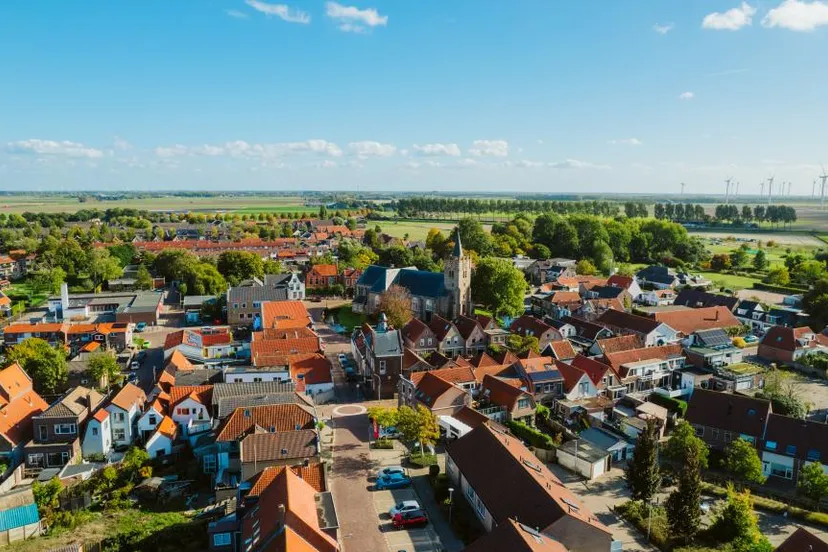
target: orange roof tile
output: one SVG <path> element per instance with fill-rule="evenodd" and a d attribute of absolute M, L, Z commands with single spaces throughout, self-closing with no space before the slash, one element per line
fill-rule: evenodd
<path fill-rule="evenodd" d="M 325 483 L 325 465 L 322 463 L 312 463 L 307 466 L 293 466 L 289 468 L 292 472 L 312 486 L 318 492 L 325 492 L 327 489 Z M 289 467 L 283 466 L 270 466 L 253 476 L 249 481 L 251 484 L 251 489 L 247 496 L 252 497 L 259 496 L 266 487 L 283 471 Z"/>
<path fill-rule="evenodd" d="M 11 301 L 9 297 L 5 295 L 6 294 L 1 291 L 0 292 L 0 306 L 7 306 L 11 305 Z"/>
<path fill-rule="evenodd" d="M 324 355 L 318 354 L 310 354 L 308 355 L 300 355 L 305 358 L 298 358 L 290 363 L 290 368 L 291 380 L 295 383 L 297 392 L 304 392 L 306 385 L 332 383 L 331 364 Z"/>
<path fill-rule="evenodd" d="M 307 327 L 311 325 L 311 318 L 304 304 L 300 301 L 276 301 L 262 303 L 262 323 L 264 328 L 270 328 L 289 329 Z"/>
<path fill-rule="evenodd" d="M 29 324 L 19 323 L 7 326 L 3 331 L 5 334 L 16 333 L 32 333 L 36 332 L 43 333 L 61 332 L 66 333 L 70 325 L 63 323 Z"/>
<path fill-rule="evenodd" d="M 103 408 L 101 408 L 93 414 L 93 418 L 98 421 L 101 422 L 105 421 L 109 416 L 109 412 Z"/>
<path fill-rule="evenodd" d="M 567 339 L 557 341 L 552 341 L 549 345 L 555 357 L 560 360 L 569 359 L 575 357 L 576 353 L 572 345 Z"/>
<path fill-rule="evenodd" d="M 530 398 L 530 395 L 518 387 L 522 383 L 518 380 L 509 381 L 496 377 L 487 374 L 483 379 L 482 388 L 484 391 L 488 391 L 488 400 L 494 404 L 505 407 L 510 410 L 514 407 L 520 397 L 525 395 Z"/>
<path fill-rule="evenodd" d="M 658 312 L 653 315 L 654 319 L 665 324 L 673 329 L 686 335 L 690 335 L 696 331 L 709 329 L 734 327 L 742 325 L 728 308 L 723 306 L 710 307 L 666 312 Z"/>
<path fill-rule="evenodd" d="M 186 398 L 191 398 L 205 406 L 209 407 L 212 403 L 212 397 L 213 385 L 183 386 L 179 386 L 173 385 L 170 389 L 170 405 L 173 407 Z"/>
<path fill-rule="evenodd" d="M 470 383 L 475 381 L 475 377 L 474 372 L 470 366 L 460 366 L 452 368 L 446 368 L 425 372 L 416 372 L 411 374 L 411 380 L 416 387 L 427 373 L 438 377 L 449 383 L 456 384 Z"/>
<path fill-rule="evenodd" d="M 0 433 L 9 443 L 13 447 L 29 440 L 32 434 L 32 417 L 40 414 L 50 406 L 33 390 L 31 380 L 16 362 L 0 372 L 0 386 L 4 392 L 0 397 Z"/>
<path fill-rule="evenodd" d="M 308 273 L 309 277 L 310 275 L 322 277 L 330 277 L 337 276 L 337 266 L 332 264 L 319 264 L 312 266 Z"/>
<path fill-rule="evenodd" d="M 159 434 L 167 437 L 171 440 L 175 440 L 177 433 L 177 424 L 168 416 L 164 416 L 161 421 L 156 428 L 155 432 Z"/>
<path fill-rule="evenodd" d="M 143 390 L 139 387 L 131 383 L 127 383 L 115 396 L 111 401 L 112 404 L 124 410 L 128 411 L 132 405 L 138 403 L 139 409 L 142 408 L 146 400 L 146 396 Z"/>
<path fill-rule="evenodd" d="M 100 342 L 96 341 L 91 341 L 83 346 L 80 351 L 87 352 L 93 352 L 100 348 Z"/>
<path fill-rule="evenodd" d="M 176 370 L 193 370 L 194 366 L 180 351 L 176 349 L 171 355 L 167 362 L 167 368 L 173 367 Z M 172 381 L 174 384 L 174 376 Z"/>
<path fill-rule="evenodd" d="M 224 421 L 217 431 L 216 441 L 233 441 L 257 426 L 269 431 L 290 431 L 298 429 L 313 429 L 315 423 L 312 413 L 308 409 L 297 404 L 275 404 L 261 406 L 236 408 Z"/>

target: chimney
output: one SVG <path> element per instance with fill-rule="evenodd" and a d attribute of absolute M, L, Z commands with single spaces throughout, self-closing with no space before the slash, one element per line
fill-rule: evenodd
<path fill-rule="evenodd" d="M 285 521 L 285 515 L 286 509 L 284 504 L 279 504 L 278 506 L 279 518 L 279 529 L 277 529 L 281 532 L 283 530 Z"/>
<path fill-rule="evenodd" d="M 69 297 L 68 284 L 65 282 L 61 284 L 61 309 L 62 311 L 61 318 L 63 318 L 67 315 L 65 314 L 69 309 Z"/>
<path fill-rule="evenodd" d="M 719 319 L 719 310 L 720 309 L 716 308 L 715 313 L 715 320 L 718 321 Z"/>

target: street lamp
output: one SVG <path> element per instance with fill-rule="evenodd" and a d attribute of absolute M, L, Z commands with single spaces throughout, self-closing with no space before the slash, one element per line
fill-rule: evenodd
<path fill-rule="evenodd" d="M 453 486 L 448 488 L 449 496 L 449 523 L 451 524 L 452 511 L 453 503 L 453 494 L 454 490 Z"/>

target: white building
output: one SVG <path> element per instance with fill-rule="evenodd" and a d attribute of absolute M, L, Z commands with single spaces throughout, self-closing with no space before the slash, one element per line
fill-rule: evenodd
<path fill-rule="evenodd" d="M 113 443 L 113 438 L 109 411 L 101 408 L 88 420 L 82 444 L 82 453 L 84 457 L 101 454 L 108 456 L 112 449 Z"/>
<path fill-rule="evenodd" d="M 138 436 L 137 422 L 143 410 L 146 400 L 146 396 L 143 390 L 131 383 L 127 383 L 115 396 L 106 408 L 110 415 L 113 446 L 123 446 L 132 444 Z"/>
<path fill-rule="evenodd" d="M 146 441 L 145 448 L 151 458 L 157 458 L 166 456 L 172 453 L 173 446 L 177 433 L 177 428 L 176 424 L 169 416 L 165 416 L 158 425 L 156 429 Z"/>

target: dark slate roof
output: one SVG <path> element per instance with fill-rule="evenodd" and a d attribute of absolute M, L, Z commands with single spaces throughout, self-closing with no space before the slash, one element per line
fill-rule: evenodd
<path fill-rule="evenodd" d="M 357 282 L 357 285 L 370 287 L 374 291 L 385 291 L 384 282 L 386 276 L 387 268 L 385 267 L 374 265 L 369 265 L 363 272 Z M 378 290 L 373 289 L 379 284 L 382 284 Z"/>
<path fill-rule="evenodd" d="M 619 296 L 624 291 L 624 288 L 617 287 L 613 286 L 596 286 L 591 289 L 591 291 L 597 293 L 598 298 L 615 298 Z"/>
<path fill-rule="evenodd" d="M 731 310 L 739 303 L 738 297 L 716 294 L 692 288 L 685 288 L 679 292 L 674 302 L 675 305 L 685 306 L 693 308 L 716 306 L 724 306 Z"/>
<path fill-rule="evenodd" d="M 455 233 L 455 241 L 453 251 L 452 253 L 453 257 L 460 258 L 463 256 L 463 251 L 459 231 L 458 229 Z"/>
<path fill-rule="evenodd" d="M 802 527 L 800 527 L 792 534 L 780 545 L 773 552 L 828 552 L 828 544 Z"/>
<path fill-rule="evenodd" d="M 676 276 L 670 273 L 668 268 L 663 266 L 657 266 L 653 265 L 640 270 L 636 275 L 638 279 L 642 279 L 647 281 L 663 283 L 671 283 L 675 280 Z"/>
<path fill-rule="evenodd" d="M 221 382 L 222 378 L 222 371 L 218 369 L 213 369 L 200 368 L 193 370 L 178 370 L 175 374 L 175 386 L 194 386 L 211 384 Z"/>
<path fill-rule="evenodd" d="M 253 285 L 249 286 L 231 287 L 228 292 L 228 303 L 235 303 L 243 301 L 248 302 L 283 301 L 287 301 L 287 290 L 283 288 L 279 288 L 264 286 Z"/>
<path fill-rule="evenodd" d="M 432 272 L 406 268 L 400 271 L 396 281 L 397 284 L 408 289 L 411 295 L 416 296 L 422 296 L 440 298 L 448 293 L 444 284 L 444 274 L 441 272 Z"/>
<path fill-rule="evenodd" d="M 286 284 L 292 277 L 292 273 L 283 273 L 281 274 L 269 274 L 264 276 L 264 286 L 276 286 Z"/>
<path fill-rule="evenodd" d="M 769 401 L 728 393 L 719 392 L 697 388 L 692 394 L 686 414 L 686 419 L 690 423 L 753 436 L 762 436 L 765 424 L 771 411 L 771 406 Z"/>
<path fill-rule="evenodd" d="M 811 461 L 828 462 L 828 424 L 804 420 L 776 414 L 770 414 L 765 435 L 764 448 L 777 454 L 795 457 L 802 462 Z M 769 449 L 767 445 L 768 441 L 776 442 L 776 449 Z"/>
<path fill-rule="evenodd" d="M 730 347 L 732 346 L 731 340 L 726 331 L 720 328 L 714 328 L 714 329 L 695 331 L 696 336 L 699 341 L 699 345 L 706 347 L 719 347 L 723 346 Z"/>

